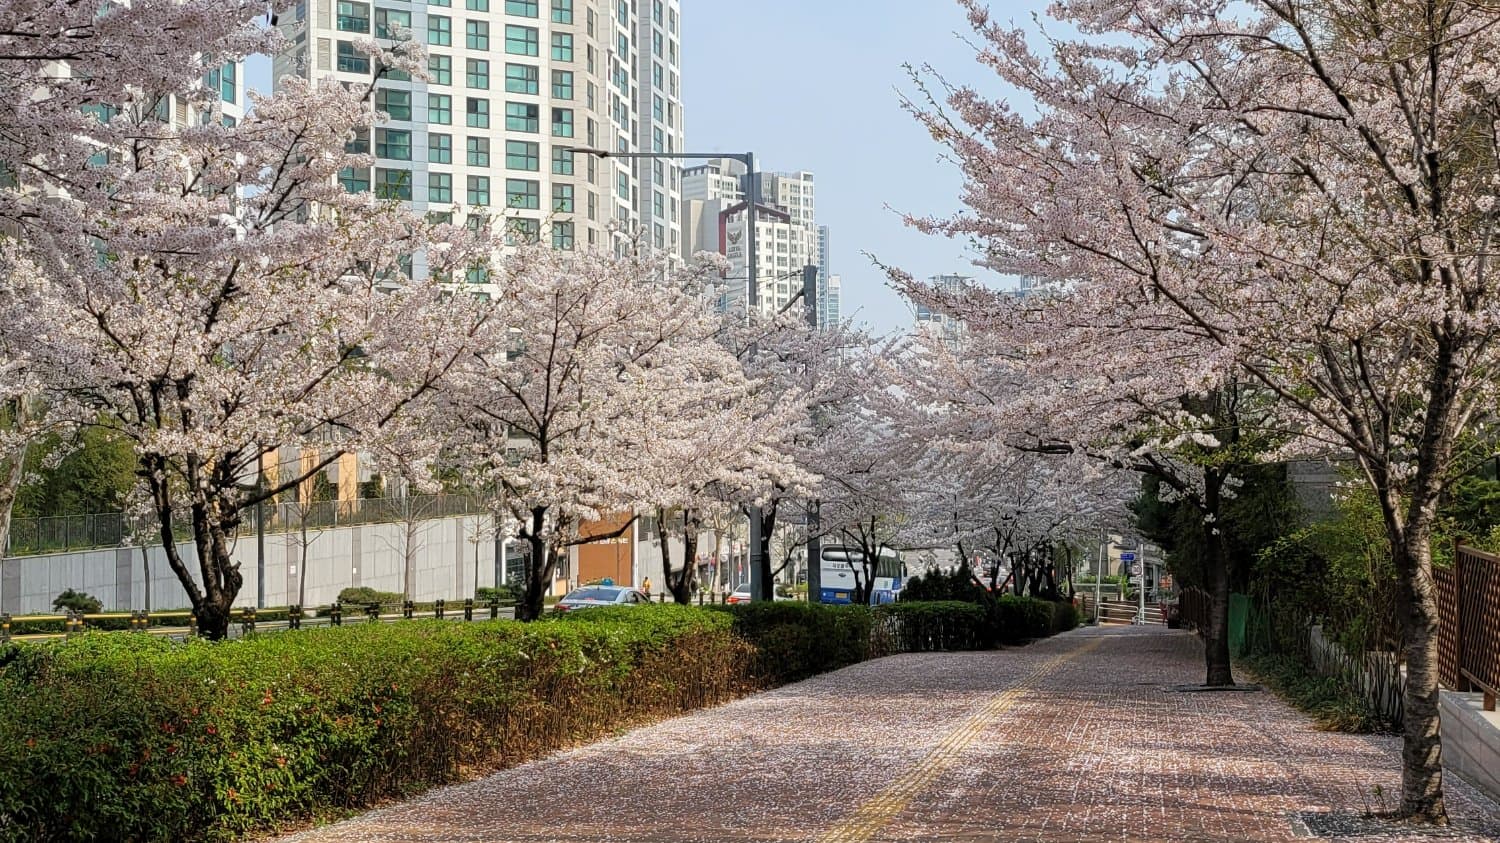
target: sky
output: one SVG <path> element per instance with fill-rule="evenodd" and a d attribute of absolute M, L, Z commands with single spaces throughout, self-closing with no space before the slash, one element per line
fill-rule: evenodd
<path fill-rule="evenodd" d="M 906 226 L 898 212 L 944 216 L 960 211 L 961 178 L 953 163 L 938 161 L 943 150 L 900 105 L 898 90 L 914 91 L 902 64 L 929 64 L 951 82 L 971 84 L 982 92 L 999 95 L 998 78 L 975 61 L 971 30 L 960 6 L 947 0 L 682 0 L 683 89 L 688 151 L 753 151 L 760 170 L 811 170 L 815 175 L 816 220 L 831 228 L 831 272 L 843 277 L 843 315 L 882 333 L 911 326 L 913 309 L 886 285 L 884 273 L 867 254 L 919 277 L 955 272 L 983 277 L 962 242 L 924 235 Z M 1045 0 L 992 0 L 994 17 L 1024 22 L 1045 6 Z M 1014 286 L 1014 281 L 992 277 L 985 280 L 999 286 Z"/>
<path fill-rule="evenodd" d="M 929 64 L 952 82 L 970 84 L 994 97 L 1002 93 L 995 75 L 976 63 L 966 16 L 954 0 L 682 0 L 682 75 L 688 152 L 754 152 L 759 169 L 777 171 L 809 170 L 815 174 L 817 221 L 831 228 L 832 272 L 843 277 L 843 314 L 881 334 L 906 328 L 913 322 L 913 309 L 889 288 L 872 258 L 920 277 L 949 273 L 973 274 L 996 286 L 1014 286 L 1014 280 L 990 277 L 974 267 L 965 243 L 922 234 L 904 225 L 900 213 L 944 216 L 960 211 L 961 178 L 953 164 L 938 160 L 943 150 L 901 107 L 898 91 L 914 91 L 902 64 Z M 991 8 L 997 18 L 1027 21 L 1047 0 L 994 0 Z M 257 57 L 246 64 L 249 88 L 270 89 L 270 61 Z"/>

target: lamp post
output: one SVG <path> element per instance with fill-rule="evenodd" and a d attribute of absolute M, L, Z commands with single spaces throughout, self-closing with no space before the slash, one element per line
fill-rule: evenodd
<path fill-rule="evenodd" d="M 592 155 L 599 158 L 692 160 L 725 159 L 737 161 L 745 165 L 748 188 L 746 192 L 747 262 L 747 310 L 754 310 L 759 304 L 757 273 L 756 191 L 754 153 L 620 152 L 588 147 L 560 147 L 574 153 Z M 752 506 L 747 509 L 749 525 L 749 562 L 752 601 L 761 599 L 762 589 L 770 586 L 761 582 L 762 552 L 762 519 L 760 507 Z"/>

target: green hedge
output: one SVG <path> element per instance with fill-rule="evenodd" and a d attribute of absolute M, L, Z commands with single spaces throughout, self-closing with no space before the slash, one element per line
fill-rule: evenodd
<path fill-rule="evenodd" d="M 985 649 L 1000 645 L 1011 645 L 1046 637 L 1075 628 L 1080 620 L 1077 611 L 1071 604 L 1011 595 L 1004 595 L 992 601 L 980 602 L 954 601 L 903 601 L 878 607 L 876 611 L 886 643 L 883 649 L 887 652 L 905 652 L 939 650 Z"/>
<path fill-rule="evenodd" d="M 885 647 L 890 652 L 915 652 L 983 649 L 993 646 L 995 638 L 984 607 L 974 603 L 958 601 L 905 601 L 878 606 L 875 610 L 883 631 L 888 638 Z"/>
<path fill-rule="evenodd" d="M 231 839 L 301 819 L 358 808 L 456 779 L 464 769 L 512 764 L 628 726 L 719 702 L 760 686 L 755 649 L 730 631 L 736 618 L 721 613 L 666 606 L 631 608 L 628 616 L 587 612 L 559 621 L 522 624 L 513 622 L 365 624 L 259 636 L 240 641 L 176 643 L 153 636 L 86 634 L 69 640 L 0 648 L 0 840 L 124 839 L 149 841 Z"/>
<path fill-rule="evenodd" d="M 751 674 L 763 684 L 772 685 L 795 681 L 862 661 L 871 657 L 872 610 L 863 606 L 832 606 L 787 601 L 783 602 L 757 602 L 727 606 L 702 607 L 706 611 L 730 615 L 733 631 L 755 648 Z"/>

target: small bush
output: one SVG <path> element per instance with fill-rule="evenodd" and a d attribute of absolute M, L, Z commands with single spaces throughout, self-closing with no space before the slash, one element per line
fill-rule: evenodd
<path fill-rule="evenodd" d="M 503 585 L 494 587 L 479 587 L 476 591 L 476 604 L 486 604 L 493 599 L 499 600 L 503 604 L 513 604 L 518 602 L 520 596 L 519 589 L 511 585 Z"/>
<path fill-rule="evenodd" d="M 1249 656 L 1241 662 L 1262 682 L 1295 707 L 1311 716 L 1319 728 L 1326 731 L 1358 733 L 1394 732 L 1394 725 L 1386 721 L 1369 701 L 1340 679 L 1318 675 L 1302 660 L 1290 654 Z"/>
<path fill-rule="evenodd" d="M 102 611 L 102 601 L 86 593 L 77 591 L 70 588 L 65 590 L 56 597 L 52 604 L 53 610 L 58 611 L 66 610 L 81 614 L 94 614 Z"/>

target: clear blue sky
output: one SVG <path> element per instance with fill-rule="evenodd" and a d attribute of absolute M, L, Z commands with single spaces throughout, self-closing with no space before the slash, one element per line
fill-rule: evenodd
<path fill-rule="evenodd" d="M 888 286 L 865 252 L 920 277 L 949 272 L 974 272 L 964 243 L 922 235 L 904 225 L 896 212 L 944 215 L 958 210 L 961 182 L 954 165 L 937 160 L 942 148 L 900 107 L 897 89 L 912 90 L 901 64 L 931 64 L 951 81 L 972 83 L 985 91 L 998 92 L 998 78 L 974 61 L 967 18 L 954 0 L 683 0 L 683 73 L 687 142 L 691 151 L 753 151 L 762 170 L 812 170 L 816 177 L 816 219 L 832 228 L 832 271 L 843 278 L 843 312 L 881 332 L 910 326 L 913 312 Z M 1044 0 L 993 0 L 994 15 L 1023 22 L 1045 5 Z"/>
<path fill-rule="evenodd" d="M 963 243 L 919 234 L 904 225 L 896 212 L 943 215 L 959 210 L 960 179 L 953 165 L 938 160 L 942 150 L 900 107 L 897 89 L 912 90 L 901 64 L 931 64 L 951 81 L 971 83 L 994 96 L 1001 93 L 996 77 L 974 61 L 967 20 L 954 0 L 682 0 L 683 87 L 688 151 L 754 151 L 760 169 L 814 171 L 818 222 L 832 228 L 832 270 L 843 277 L 843 313 L 881 332 L 904 328 L 912 322 L 911 308 L 887 287 L 883 274 L 864 252 L 920 277 L 949 272 L 975 273 Z M 993 0 L 994 15 L 1023 22 L 1045 6 L 1045 0 Z M 247 67 L 247 82 L 252 89 L 269 90 L 269 62 L 258 58 Z M 1011 281 L 986 279 L 1010 287 Z"/>

